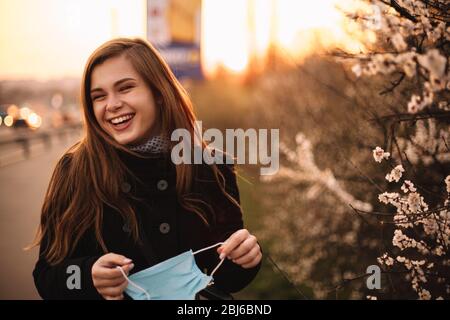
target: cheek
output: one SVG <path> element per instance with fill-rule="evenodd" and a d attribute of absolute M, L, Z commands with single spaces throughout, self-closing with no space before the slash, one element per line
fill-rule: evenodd
<path fill-rule="evenodd" d="M 144 128 L 144 130 L 148 130 L 149 128 L 147 127 L 152 127 L 155 121 L 155 117 L 154 110 L 151 109 L 147 107 L 146 109 L 141 111 L 142 116 L 141 119 L 141 124 Z"/>
<path fill-rule="evenodd" d="M 141 102 L 141 111 L 143 120 L 146 124 L 151 125 L 155 122 L 156 113 L 157 113 L 155 104 L 154 104 L 153 100 L 154 99 L 148 98 Z"/>
<path fill-rule="evenodd" d="M 98 123 L 102 128 L 103 126 L 104 128 L 105 124 L 103 120 L 104 111 L 100 108 L 93 107 L 94 115 Z"/>

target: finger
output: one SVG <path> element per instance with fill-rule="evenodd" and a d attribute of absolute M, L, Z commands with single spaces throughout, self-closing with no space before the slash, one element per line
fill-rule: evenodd
<path fill-rule="evenodd" d="M 122 274 L 119 269 L 115 268 L 100 268 L 95 272 L 94 276 L 96 279 L 103 280 L 109 280 L 122 279 L 124 278 Z"/>
<path fill-rule="evenodd" d="M 106 300 L 123 300 L 124 298 L 124 296 L 122 295 L 118 295 L 120 296 L 104 296 Z"/>
<path fill-rule="evenodd" d="M 227 256 L 228 256 L 230 252 L 240 245 L 241 241 L 242 242 L 248 237 L 249 233 L 246 229 L 242 229 L 237 231 L 228 238 L 222 246 L 221 248 L 220 258 L 222 259 Z"/>
<path fill-rule="evenodd" d="M 126 285 L 119 285 L 121 286 L 109 287 L 101 288 L 101 290 L 99 291 L 103 296 L 116 297 L 117 297 L 123 294 L 123 292 L 126 287 Z"/>
<path fill-rule="evenodd" d="M 251 235 L 246 239 L 236 248 L 231 252 L 230 252 L 228 256 L 232 259 L 237 259 L 248 254 L 254 247 L 258 247 L 259 249 L 259 245 L 257 243 L 256 237 L 252 235 Z"/>
<path fill-rule="evenodd" d="M 260 263 L 262 257 L 262 253 L 259 253 L 255 259 L 250 262 L 251 263 L 241 265 L 241 267 L 246 269 L 255 267 L 256 266 Z"/>
<path fill-rule="evenodd" d="M 129 283 L 128 283 L 127 279 L 124 283 L 119 286 L 122 291 L 122 292 L 127 288 Z"/>
<path fill-rule="evenodd" d="M 107 267 L 101 267 L 97 269 L 96 269 L 93 276 L 99 279 L 109 280 L 122 279 L 124 278 L 122 272 L 117 267 L 113 268 Z M 134 264 L 127 264 L 129 265 L 122 266 L 122 268 L 126 275 L 128 275 L 130 270 L 134 268 Z"/>
<path fill-rule="evenodd" d="M 95 282 L 95 286 L 100 289 L 103 288 L 115 287 L 120 286 L 124 284 L 127 284 L 127 280 L 123 277 L 119 278 L 111 279 L 107 280 L 103 279 L 98 280 Z"/>
<path fill-rule="evenodd" d="M 133 261 L 132 260 L 122 255 L 111 253 L 110 253 L 101 257 L 99 262 L 101 266 L 108 267 L 123 266 L 131 263 Z"/>
<path fill-rule="evenodd" d="M 96 287 L 102 290 L 102 289 L 109 290 L 109 288 L 117 288 L 122 292 L 125 290 L 128 285 L 128 280 L 122 277 L 113 281 L 109 280 L 102 280 L 96 283 Z"/>
<path fill-rule="evenodd" d="M 237 259 L 233 259 L 233 262 L 237 264 L 242 265 L 247 264 L 251 262 L 259 255 L 260 251 L 260 249 L 258 245 L 256 246 L 255 246 L 246 254 Z"/>

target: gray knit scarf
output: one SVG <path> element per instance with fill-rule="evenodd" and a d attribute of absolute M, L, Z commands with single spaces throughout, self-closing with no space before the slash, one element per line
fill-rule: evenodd
<path fill-rule="evenodd" d="M 154 136 L 152 137 L 144 143 L 136 146 L 130 147 L 130 150 L 141 153 L 161 153 L 166 152 L 169 148 L 169 141 L 165 138 L 162 136 L 157 135 L 159 136 Z"/>

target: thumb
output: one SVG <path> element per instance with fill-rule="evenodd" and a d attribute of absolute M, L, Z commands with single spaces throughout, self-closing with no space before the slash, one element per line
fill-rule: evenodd
<path fill-rule="evenodd" d="M 227 243 L 228 238 L 227 240 L 223 241 L 221 245 L 217 248 L 217 252 L 220 254 L 224 249 Z"/>

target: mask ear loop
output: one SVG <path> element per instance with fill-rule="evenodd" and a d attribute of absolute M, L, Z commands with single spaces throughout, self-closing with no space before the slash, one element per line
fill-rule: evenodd
<path fill-rule="evenodd" d="M 193 256 L 194 255 L 203 251 L 205 251 L 220 245 L 224 244 L 224 242 L 219 242 L 215 244 L 193 252 Z M 219 268 L 222 265 L 225 260 L 225 258 L 223 258 L 213 270 L 210 275 L 212 277 L 214 274 Z"/>
<path fill-rule="evenodd" d="M 147 300 L 151 300 L 150 296 L 147 291 L 129 279 L 121 266 L 117 266 L 117 267 L 121 272 L 124 277 L 128 282 L 130 284 L 136 288 L 137 289 L 141 291 L 146 295 L 147 299 Z"/>

